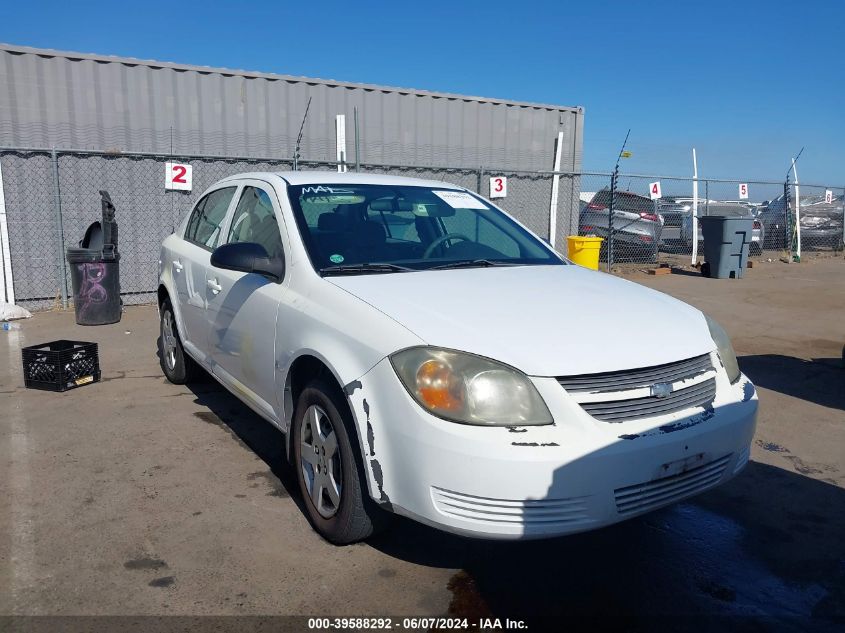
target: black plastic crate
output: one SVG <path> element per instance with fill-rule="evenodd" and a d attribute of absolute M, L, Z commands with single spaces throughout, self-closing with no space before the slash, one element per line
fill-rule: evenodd
<path fill-rule="evenodd" d="M 23 367 L 25 386 L 29 388 L 61 392 L 95 382 L 99 382 L 101 375 L 98 354 L 98 347 L 96 343 L 65 340 L 58 340 L 49 343 L 22 348 Z"/>

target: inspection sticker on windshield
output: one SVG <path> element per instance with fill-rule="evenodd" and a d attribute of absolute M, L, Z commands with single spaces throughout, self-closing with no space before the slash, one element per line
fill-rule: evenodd
<path fill-rule="evenodd" d="M 466 192 L 454 191 L 435 191 L 432 192 L 452 207 L 456 209 L 487 209 L 486 205 L 481 201 Z"/>

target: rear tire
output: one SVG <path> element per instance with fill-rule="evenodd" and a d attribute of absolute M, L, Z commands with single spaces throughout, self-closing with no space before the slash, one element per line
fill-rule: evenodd
<path fill-rule="evenodd" d="M 160 307 L 160 336 L 158 342 L 160 365 L 165 376 L 170 383 L 182 385 L 196 379 L 199 369 L 194 360 L 185 353 L 178 331 L 172 305 L 167 298 Z"/>
<path fill-rule="evenodd" d="M 366 539 L 380 527 L 384 520 L 384 513 L 370 498 L 365 482 L 365 476 L 353 431 L 351 416 L 338 391 L 321 379 L 317 379 L 305 386 L 298 399 L 290 437 L 293 447 L 293 463 L 309 521 L 315 530 L 328 541 L 337 545 L 345 545 Z"/>

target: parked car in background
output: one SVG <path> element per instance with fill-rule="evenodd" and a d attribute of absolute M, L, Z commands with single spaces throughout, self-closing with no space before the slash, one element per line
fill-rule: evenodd
<path fill-rule="evenodd" d="M 803 248 L 831 248 L 841 251 L 843 244 L 843 195 L 835 196 L 831 203 L 827 203 L 823 195 L 801 196 L 801 204 L 799 216 Z M 766 248 L 782 249 L 787 247 L 787 214 L 784 194 L 781 195 L 764 205 L 759 216 L 766 229 Z M 790 207 L 794 209 L 795 199 L 793 194 L 790 198 Z"/>
<path fill-rule="evenodd" d="M 333 543 L 344 544 L 367 538 L 393 512 L 441 529 L 469 536 L 504 539 L 544 538 L 600 528 L 694 496 L 731 479 L 748 464 L 759 402 L 753 384 L 741 372 L 727 333 L 698 309 L 636 283 L 570 264 L 513 218 L 473 192 L 449 183 L 371 174 L 298 171 L 233 175 L 211 186 L 161 248 L 159 264 L 160 360 L 168 380 L 181 385 L 200 367 L 281 432 L 279 452 L 292 464 L 306 515 L 317 532 Z M 649 323 L 647 337 L 633 330 Z"/>
<path fill-rule="evenodd" d="M 699 217 L 705 216 L 722 216 L 753 219 L 752 237 L 749 252 L 753 255 L 758 255 L 762 252 L 765 239 L 765 228 L 762 221 L 756 216 L 752 207 L 748 205 L 734 202 L 714 202 L 710 201 L 704 206 L 699 206 Z M 692 216 L 686 217 L 682 228 L 683 241 L 690 247 L 693 241 Z M 703 240 L 700 220 L 698 226 L 698 240 L 700 244 Z M 699 253 L 702 248 L 699 244 Z"/>
<path fill-rule="evenodd" d="M 656 262 L 663 228 L 663 220 L 658 213 L 656 201 L 629 191 L 615 191 L 614 196 L 613 227 L 614 251 L 616 257 L 632 261 L 643 261 Z M 609 209 L 612 194 L 608 188 L 597 192 L 581 212 L 579 226 L 579 235 L 594 235 L 608 239 Z M 602 246 L 603 251 L 606 247 L 606 241 Z"/>
<path fill-rule="evenodd" d="M 665 196 L 658 201 L 657 207 L 659 215 L 663 218 L 663 227 L 661 237 L 662 243 L 669 243 L 681 241 L 683 224 L 687 217 L 691 216 L 693 207 L 693 199 L 689 196 L 678 197 L 670 196 Z"/>

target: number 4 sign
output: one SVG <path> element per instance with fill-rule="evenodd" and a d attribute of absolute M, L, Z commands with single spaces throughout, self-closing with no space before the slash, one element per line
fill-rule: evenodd
<path fill-rule="evenodd" d="M 191 191 L 192 187 L 192 166 L 188 164 L 183 164 L 166 162 L 165 189 L 170 190 L 174 190 Z"/>
<path fill-rule="evenodd" d="M 505 198 L 507 195 L 507 177 L 490 177 L 490 198 Z"/>
<path fill-rule="evenodd" d="M 649 191 L 651 199 L 658 199 L 662 197 L 661 186 L 660 181 L 649 183 Z"/>
<path fill-rule="evenodd" d="M 745 183 L 740 183 L 739 186 L 739 190 L 738 194 L 740 200 L 745 200 L 749 198 L 748 189 L 748 185 Z"/>

